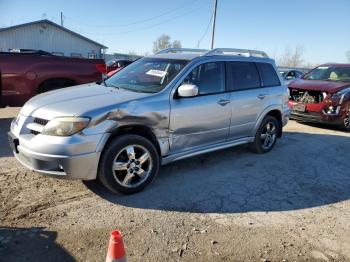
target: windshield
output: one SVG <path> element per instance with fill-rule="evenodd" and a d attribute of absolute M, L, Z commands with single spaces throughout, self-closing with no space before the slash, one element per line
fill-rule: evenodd
<path fill-rule="evenodd" d="M 303 79 L 312 80 L 318 80 L 335 81 L 350 82 L 350 67 L 326 66 L 320 66 L 308 73 L 303 77 Z"/>
<path fill-rule="evenodd" d="M 121 88 L 137 92 L 154 93 L 161 91 L 181 70 L 188 62 L 183 60 L 162 59 L 154 58 L 143 58 L 127 66 L 122 70 L 116 74 L 106 80 L 105 83 L 108 86 Z"/>

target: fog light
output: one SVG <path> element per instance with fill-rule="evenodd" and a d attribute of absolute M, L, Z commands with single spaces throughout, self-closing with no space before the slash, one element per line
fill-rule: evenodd
<path fill-rule="evenodd" d="M 62 165 L 60 163 L 58 166 L 60 171 L 63 171 L 64 170 Z"/>

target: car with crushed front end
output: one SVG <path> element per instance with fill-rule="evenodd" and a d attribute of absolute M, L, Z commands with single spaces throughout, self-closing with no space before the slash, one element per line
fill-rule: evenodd
<path fill-rule="evenodd" d="M 296 120 L 303 122 L 307 122 L 322 123 L 336 125 L 346 131 L 350 131 L 350 64 L 325 64 L 315 68 L 298 80 L 289 83 L 290 97 L 289 105 L 292 111 L 291 117 Z"/>
<path fill-rule="evenodd" d="M 192 156 L 242 144 L 248 144 L 257 153 L 268 153 L 274 146 L 278 138 L 282 136 L 282 128 L 287 123 L 290 112 L 288 105 L 288 91 L 276 69 L 274 61 L 261 51 L 234 49 L 222 49 L 204 50 L 171 48 L 138 60 L 111 77 L 98 83 L 87 84 L 38 95 L 25 104 L 17 118 L 13 120 L 9 134 L 9 142 L 17 159 L 25 166 L 42 174 L 59 178 L 87 180 L 99 179 L 109 190 L 126 194 L 138 192 L 155 179 L 161 165 Z"/>

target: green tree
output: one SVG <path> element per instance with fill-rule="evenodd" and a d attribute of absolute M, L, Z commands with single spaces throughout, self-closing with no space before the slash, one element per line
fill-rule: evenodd
<path fill-rule="evenodd" d="M 181 48 L 181 42 L 178 40 L 174 40 L 172 43 L 170 36 L 165 34 L 162 34 L 161 36 L 156 39 L 157 40 L 153 42 L 153 52 L 155 53 L 159 51 L 164 49 L 173 47 L 174 48 Z"/>

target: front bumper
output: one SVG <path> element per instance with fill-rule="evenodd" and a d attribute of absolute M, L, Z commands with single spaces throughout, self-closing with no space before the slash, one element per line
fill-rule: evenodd
<path fill-rule="evenodd" d="M 320 123 L 323 124 L 342 125 L 343 123 L 343 119 L 339 116 L 329 116 L 322 114 L 324 113 L 310 112 L 302 112 L 292 111 L 291 117 L 290 118 L 297 121 L 302 122 Z"/>
<path fill-rule="evenodd" d="M 98 170 L 98 165 L 102 149 L 110 134 L 100 134 L 90 135 L 78 134 L 68 137 L 59 137 L 42 135 L 40 134 L 36 135 L 29 133 L 20 133 L 13 124 L 11 126 L 10 139 L 17 139 L 16 146 L 13 151 L 16 158 L 22 165 L 41 174 L 67 179 L 91 180 L 96 179 Z"/>
<path fill-rule="evenodd" d="M 347 111 L 345 106 L 341 105 L 337 105 L 321 103 L 315 104 L 299 104 L 293 101 L 289 101 L 289 106 L 292 111 L 291 114 L 291 119 L 301 122 L 319 123 L 324 124 L 339 125 L 343 125 L 343 120 L 345 116 Z M 304 105 L 306 111 L 299 111 L 293 109 L 295 105 Z M 327 112 L 330 106 L 334 106 L 334 112 L 328 113 Z"/>
<path fill-rule="evenodd" d="M 100 152 L 91 153 L 75 156 L 65 156 L 49 155 L 33 152 L 20 146 L 18 146 L 19 153 L 14 152 L 16 159 L 24 166 L 38 173 L 45 175 L 53 176 L 59 178 L 69 179 L 90 180 L 96 179 L 97 173 L 98 164 L 100 156 Z"/>

